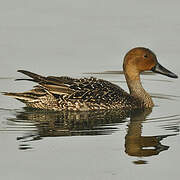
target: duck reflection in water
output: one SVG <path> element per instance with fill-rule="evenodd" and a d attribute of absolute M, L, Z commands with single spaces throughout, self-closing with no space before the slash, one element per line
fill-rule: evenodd
<path fill-rule="evenodd" d="M 163 145 L 162 146 L 161 141 L 169 136 L 173 136 L 177 134 L 150 136 L 142 136 L 142 130 L 143 124 L 142 126 L 143 121 L 145 121 L 147 116 L 152 112 L 152 109 L 146 109 L 146 110 L 133 114 L 130 119 L 130 123 L 128 124 L 128 128 L 127 133 L 125 137 L 125 151 L 129 156 L 142 157 L 147 157 L 155 155 L 157 155 L 161 152 L 169 149 L 169 146 Z M 136 164 L 146 164 L 147 162 L 143 160 L 138 160 L 133 162 Z"/>
<path fill-rule="evenodd" d="M 126 117 L 130 117 L 130 121 L 127 127 L 127 133 L 125 137 L 125 151 L 129 156 L 142 157 L 147 157 L 151 156 L 156 155 L 163 151 L 168 150 L 169 146 L 162 145 L 160 140 L 176 134 L 167 135 L 147 136 L 142 136 L 142 124 L 146 119 L 147 116 L 151 113 L 152 109 L 137 110 L 132 112 L 126 111 L 113 111 L 115 110 L 108 111 L 72 112 L 68 111 L 55 113 L 46 111 L 34 110 L 25 107 L 25 111 L 16 114 L 16 118 L 12 119 L 10 121 L 27 123 L 31 122 L 36 126 L 37 130 L 36 129 L 35 133 L 21 137 L 16 138 L 22 142 L 19 149 L 24 150 L 32 148 L 24 143 L 31 141 L 39 140 L 45 137 L 69 136 L 90 135 L 106 135 L 111 134 L 118 130 L 117 124 L 123 123 L 127 121 Z M 143 164 L 147 161 L 139 160 L 134 162 L 136 164 Z"/>

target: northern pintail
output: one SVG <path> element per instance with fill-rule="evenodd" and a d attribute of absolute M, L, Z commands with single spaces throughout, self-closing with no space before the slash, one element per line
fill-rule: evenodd
<path fill-rule="evenodd" d="M 33 79 L 18 79 L 21 80 L 31 80 L 39 84 L 31 90 L 26 92 L 20 93 L 11 93 L 5 92 L 4 95 L 12 96 L 26 104 L 28 107 L 51 110 L 60 111 L 64 110 L 81 111 L 112 109 L 121 109 L 131 110 L 143 108 L 152 108 L 154 104 L 150 95 L 146 92 L 141 83 L 140 77 L 140 73 L 144 71 L 151 71 L 162 74 L 174 78 L 179 77 L 165 68 L 158 63 L 156 56 L 152 51 L 146 48 L 142 47 L 132 48 L 125 56 L 124 59 L 123 68 L 126 80 L 130 93 L 128 93 L 118 86 L 112 83 L 105 80 L 93 78 L 94 77 L 77 79 L 63 76 L 60 77 L 50 76 L 45 77 L 28 71 L 22 70 L 17 70 L 20 72 L 32 78 Z"/>

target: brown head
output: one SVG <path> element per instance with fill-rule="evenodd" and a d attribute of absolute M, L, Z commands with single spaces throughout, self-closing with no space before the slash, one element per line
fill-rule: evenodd
<path fill-rule="evenodd" d="M 150 70 L 154 72 L 162 74 L 173 78 L 177 78 L 178 76 L 166 69 L 158 63 L 156 55 L 150 50 L 146 48 L 142 47 L 136 47 L 138 48 L 131 49 L 125 56 L 123 66 L 124 71 L 126 76 L 130 77 L 133 80 L 139 78 L 139 75 L 141 72 Z"/>
<path fill-rule="evenodd" d="M 148 108 L 153 107 L 154 104 L 151 97 L 150 96 L 144 89 L 142 86 L 140 79 L 140 73 L 144 71 L 151 71 L 165 75 L 173 78 L 177 78 L 178 76 L 165 68 L 158 63 L 156 55 L 150 50 L 146 48 L 141 47 L 137 47 L 129 51 L 125 56 L 123 65 L 124 73 L 126 78 L 127 84 L 129 88 L 130 92 L 130 94 L 140 100 L 140 101 L 144 107 Z"/>

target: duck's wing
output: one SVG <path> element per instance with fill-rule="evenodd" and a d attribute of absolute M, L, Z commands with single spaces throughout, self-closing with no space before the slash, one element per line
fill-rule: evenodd
<path fill-rule="evenodd" d="M 21 93 L 15 93 L 7 92 L 3 92 L 4 95 L 11 96 L 21 101 L 26 102 L 33 102 L 37 100 L 38 98 L 48 94 L 55 95 L 62 95 L 66 94 L 69 95 L 73 93 L 75 91 L 72 89 L 68 87 L 77 79 L 75 79 L 63 76 L 61 77 L 57 77 L 51 76 L 45 77 L 28 71 L 22 70 L 18 70 L 18 72 L 22 73 L 32 78 L 30 79 L 25 78 L 21 79 L 16 79 L 17 81 L 22 80 L 32 81 L 38 83 L 38 85 L 34 86 L 34 89 Z"/>
<path fill-rule="evenodd" d="M 68 87 L 72 84 L 73 84 L 76 79 L 75 79 L 68 77 L 63 76 L 61 77 L 50 76 L 46 77 L 27 71 L 23 70 L 18 70 L 18 72 L 20 72 L 32 78 L 33 79 L 16 79 L 19 80 L 27 80 L 35 82 L 39 84 L 40 86 L 36 86 L 36 87 L 40 87 L 41 86 L 41 90 L 43 88 L 50 92 L 59 94 L 60 93 L 66 93 L 68 94 L 74 92 Z"/>

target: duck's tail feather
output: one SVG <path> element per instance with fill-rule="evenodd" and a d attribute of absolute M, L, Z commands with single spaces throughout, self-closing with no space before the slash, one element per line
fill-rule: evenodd
<path fill-rule="evenodd" d="M 21 93 L 17 93 L 7 92 L 1 93 L 4 94 L 4 95 L 13 97 L 25 103 L 38 102 L 40 97 L 45 96 L 48 94 L 54 96 L 65 95 L 72 95 L 70 94 L 74 93 L 74 89 L 69 88 L 69 86 L 73 85 L 75 80 L 76 79 L 65 77 L 57 77 L 51 76 L 45 77 L 25 70 L 18 70 L 18 72 L 22 73 L 28 76 L 33 79 L 28 79 L 24 78 L 18 79 L 16 80 L 25 80 L 32 81 L 38 83 L 37 87 L 36 85 L 32 90 Z"/>
<path fill-rule="evenodd" d="M 21 101 L 25 103 L 30 102 L 28 103 L 33 102 L 37 100 L 37 96 L 35 96 L 29 93 L 16 93 L 6 92 L 2 92 L 3 95 L 10 96 L 16 98 L 16 99 Z"/>

